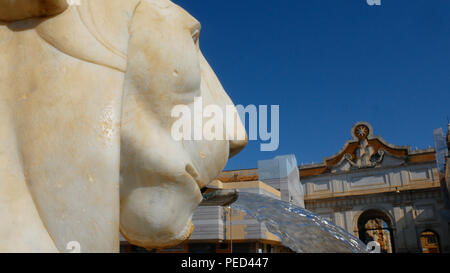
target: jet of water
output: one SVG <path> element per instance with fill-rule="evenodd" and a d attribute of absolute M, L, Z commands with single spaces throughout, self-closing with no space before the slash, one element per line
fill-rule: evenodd
<path fill-rule="evenodd" d="M 267 196 L 245 192 L 239 192 L 239 196 L 236 202 L 231 206 L 246 213 L 260 222 L 265 224 L 269 231 L 273 233 L 280 238 L 282 244 L 299 253 L 367 253 L 367 249 L 366 245 L 343 229 L 335 225 L 331 222 L 316 215 L 307 210 L 287 202 L 281 201 Z"/>

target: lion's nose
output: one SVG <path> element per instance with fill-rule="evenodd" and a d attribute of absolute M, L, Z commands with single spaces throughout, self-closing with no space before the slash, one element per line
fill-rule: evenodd
<path fill-rule="evenodd" d="M 247 139 L 245 140 L 234 140 L 230 141 L 230 147 L 229 158 L 233 157 L 234 156 L 243 150 L 247 144 Z"/>

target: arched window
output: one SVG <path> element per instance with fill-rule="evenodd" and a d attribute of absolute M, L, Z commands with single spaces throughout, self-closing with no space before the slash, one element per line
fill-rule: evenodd
<path fill-rule="evenodd" d="M 430 230 L 428 230 L 421 233 L 420 242 L 421 242 L 422 250 L 423 253 L 440 253 L 439 239 L 438 234 Z"/>
<path fill-rule="evenodd" d="M 359 216 L 358 221 L 358 231 L 360 240 L 367 244 L 372 241 L 376 241 L 380 246 L 382 253 L 393 253 L 394 251 L 392 224 L 386 214 L 381 211 L 372 209 L 364 212 Z"/>

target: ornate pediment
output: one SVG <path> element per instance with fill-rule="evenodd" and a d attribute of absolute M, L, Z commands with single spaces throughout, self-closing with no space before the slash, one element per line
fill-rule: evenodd
<path fill-rule="evenodd" d="M 351 131 L 352 139 L 346 143 L 343 149 L 335 155 L 325 159 L 325 164 L 328 170 L 333 173 L 348 171 L 356 169 L 373 168 L 400 165 L 405 163 L 407 159 L 409 148 L 397 146 L 387 143 L 380 137 L 374 137 L 372 126 L 366 122 L 358 122 L 353 126 Z"/>
<path fill-rule="evenodd" d="M 328 173 L 337 173 L 363 169 L 378 168 L 400 166 L 406 164 L 428 163 L 435 162 L 435 150 L 431 148 L 412 151 L 409 146 L 398 146 L 388 143 L 381 137 L 373 135 L 373 128 L 368 122 L 358 122 L 352 127 L 351 132 L 352 139 L 348 141 L 340 151 L 334 155 L 324 159 L 322 163 L 316 163 L 299 166 L 301 177 L 307 177 L 320 175 Z"/>

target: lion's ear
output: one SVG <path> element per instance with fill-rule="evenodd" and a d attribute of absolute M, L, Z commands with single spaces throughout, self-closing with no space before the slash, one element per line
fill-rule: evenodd
<path fill-rule="evenodd" d="M 55 15 L 60 13 L 64 11 L 68 6 L 67 0 L 0 0 L 0 21 L 13 21 L 26 19 L 34 17 L 39 17 Z"/>

